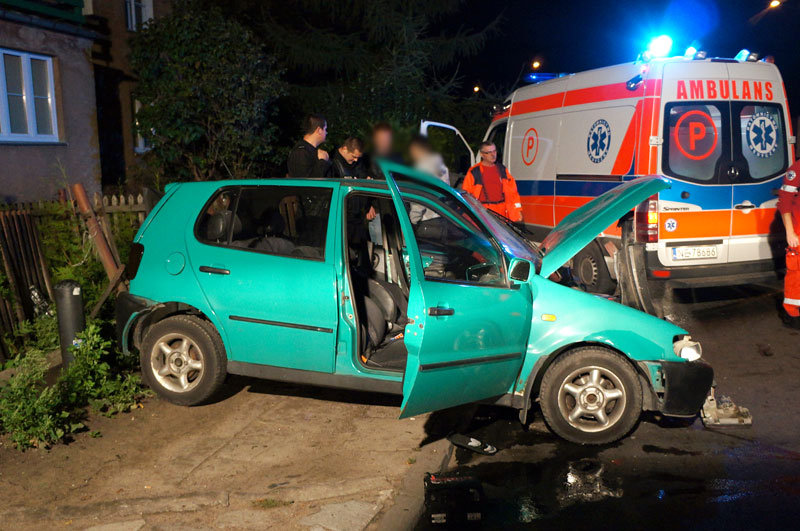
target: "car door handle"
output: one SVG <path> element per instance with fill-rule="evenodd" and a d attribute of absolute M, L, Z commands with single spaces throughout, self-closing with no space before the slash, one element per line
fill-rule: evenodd
<path fill-rule="evenodd" d="M 747 202 L 735 205 L 734 208 L 739 210 L 756 208 L 756 205 L 751 203 L 748 200 Z"/>
<path fill-rule="evenodd" d="M 224 275 L 230 275 L 230 270 L 222 268 L 207 266 L 200 266 L 199 269 L 200 272 L 215 274 Z"/>
<path fill-rule="evenodd" d="M 436 307 L 429 307 L 429 316 L 445 316 L 454 315 L 454 309 L 450 308 Z"/>

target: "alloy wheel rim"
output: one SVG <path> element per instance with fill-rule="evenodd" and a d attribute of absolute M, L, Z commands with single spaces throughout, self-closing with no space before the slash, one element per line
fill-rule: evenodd
<path fill-rule="evenodd" d="M 561 383 L 558 394 L 558 404 L 561 415 L 572 427 L 584 432 L 598 432 L 608 430 L 620 420 L 625 410 L 627 399 L 625 390 L 619 377 L 613 372 L 606 368 L 598 366 L 589 366 L 572 371 Z"/>
<path fill-rule="evenodd" d="M 170 391 L 178 393 L 186 393 L 197 387 L 203 376 L 205 367 L 203 352 L 191 338 L 179 333 L 171 333 L 160 338 L 155 344 L 151 352 L 150 361 L 153 375 L 161 386 Z"/>

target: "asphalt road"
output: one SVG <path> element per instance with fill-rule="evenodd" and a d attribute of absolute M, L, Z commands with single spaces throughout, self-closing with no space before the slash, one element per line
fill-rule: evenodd
<path fill-rule="evenodd" d="M 704 346 L 704 357 L 714 365 L 717 383 L 717 395 L 728 395 L 736 404 L 749 408 L 754 418 L 752 427 L 705 428 L 699 419 L 679 423 L 647 414 L 629 437 L 610 447 L 580 447 L 557 439 L 544 426 L 540 414 L 527 430 L 520 425 L 513 410 L 480 406 L 465 432 L 496 446 L 499 452 L 490 458 L 457 448 L 446 475 L 475 478 L 483 492 L 483 502 L 464 501 L 443 502 L 454 518 L 471 511 L 481 512 L 483 528 L 516 528 L 561 529 L 568 525 L 595 529 L 754 529 L 797 528 L 800 517 L 800 404 L 797 393 L 800 370 L 800 333 L 784 328 L 776 313 L 781 295 L 775 288 L 749 286 L 676 292 L 669 318 L 686 329 Z M 416 524 L 419 529 L 433 528 L 426 515 Z M 459 493 L 451 492 L 454 501 Z"/>

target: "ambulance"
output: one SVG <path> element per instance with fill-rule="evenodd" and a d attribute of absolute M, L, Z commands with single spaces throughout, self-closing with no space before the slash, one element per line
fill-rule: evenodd
<path fill-rule="evenodd" d="M 652 292 L 644 297 L 659 298 L 665 286 L 692 287 L 744 284 L 774 278 L 784 252 L 783 229 L 775 210 L 783 172 L 794 158 L 795 145 L 783 81 L 776 65 L 744 50 L 732 59 L 707 57 L 704 51 L 688 50 L 686 56 L 651 58 L 645 54 L 634 62 L 569 75 L 516 89 L 493 118 L 484 138 L 496 144 L 500 159 L 516 179 L 522 200 L 524 221 L 538 242 L 570 212 L 610 189 L 642 175 L 666 175 L 673 186 L 639 205 L 629 221 L 611 226 L 572 260 L 573 275 L 591 291 L 613 293 L 617 279 L 616 254 L 627 244 L 626 267 L 638 289 Z M 446 124 L 422 122 L 422 133 L 442 127 L 462 135 Z"/>

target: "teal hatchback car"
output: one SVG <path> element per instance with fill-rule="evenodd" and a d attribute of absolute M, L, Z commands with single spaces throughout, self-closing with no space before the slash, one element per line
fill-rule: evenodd
<path fill-rule="evenodd" d="M 138 348 L 144 380 L 161 396 L 181 406 L 207 401 L 229 373 L 282 381 L 403 395 L 400 418 L 482 400 L 519 409 L 522 423 L 537 401 L 549 428 L 564 439 L 583 444 L 605 444 L 627 435 L 645 409 L 679 417 L 696 415 L 714 379 L 711 367 L 701 360 L 700 345 L 672 323 L 548 279 L 592 239 L 637 204 L 670 185 L 660 177 L 646 177 L 621 184 L 568 216 L 538 247 L 528 242 L 513 226 L 435 178 L 399 165 L 384 163 L 387 180 L 284 179 L 171 184 L 136 235 L 127 269 L 131 292 L 118 297 L 117 317 L 122 349 Z"/>

